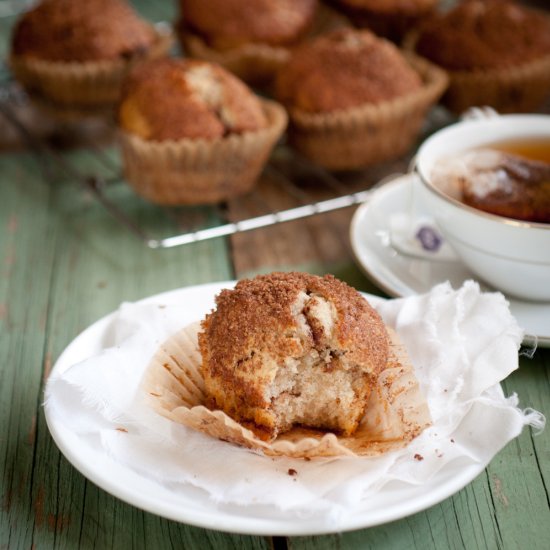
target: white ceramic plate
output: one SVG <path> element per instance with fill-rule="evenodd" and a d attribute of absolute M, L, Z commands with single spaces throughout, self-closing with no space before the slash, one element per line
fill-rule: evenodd
<path fill-rule="evenodd" d="M 429 215 L 420 201 L 419 194 L 415 192 L 416 176 L 408 173 L 380 187 L 372 196 L 370 200 L 359 207 L 353 217 L 350 229 L 351 244 L 356 260 L 369 277 L 391 296 L 407 296 L 428 292 L 434 285 L 448 280 L 454 288 L 460 287 L 465 280 L 477 278 L 458 260 L 450 261 L 432 260 L 410 256 L 396 250 L 390 243 L 390 216 L 400 213 L 407 214 L 414 218 L 421 218 Z M 539 346 L 550 347 L 550 303 L 537 303 L 508 298 L 512 312 L 526 333 L 526 341 L 537 341 Z M 490 290 L 486 285 L 481 285 Z"/>
<path fill-rule="evenodd" d="M 148 478 L 117 462 L 100 450 L 84 443 L 62 423 L 50 416 L 45 408 L 46 418 L 49 429 L 56 443 L 69 462 L 86 477 L 107 492 L 139 508 L 170 519 L 206 528 L 230 532 L 261 535 L 311 535 L 332 532 L 323 516 L 306 518 L 268 506 L 248 507 L 233 505 L 218 506 L 210 500 L 207 493 L 188 484 L 183 491 L 174 492 Z M 420 486 L 393 483 L 387 484 L 374 501 L 366 501 L 346 515 L 339 527 L 341 531 L 370 527 L 402 518 L 435 505 L 458 491 L 485 469 L 480 465 L 463 464 L 455 460 L 436 472 L 430 482 Z M 106 330 L 114 314 L 110 314 L 92 325 L 77 337 L 66 349 L 55 364 L 52 373 L 60 374 L 74 364 L 100 352 L 105 346 Z M 167 302 L 173 304 L 186 304 L 196 318 L 201 318 L 213 307 L 214 297 L 220 290 L 235 284 L 228 282 L 183 288 L 148 298 L 142 302 Z M 371 302 L 381 301 L 377 297 L 367 296 Z"/>

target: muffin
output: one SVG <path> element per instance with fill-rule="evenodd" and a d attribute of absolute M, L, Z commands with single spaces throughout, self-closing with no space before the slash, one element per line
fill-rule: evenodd
<path fill-rule="evenodd" d="M 550 93 L 550 16 L 506 0 L 466 0 L 448 12 L 437 16 L 424 24 L 417 35 L 408 37 L 406 46 L 448 71 L 450 84 L 443 102 L 453 111 L 459 113 L 472 106 L 488 105 L 501 112 L 512 112 L 529 111 L 536 109 Z"/>
<path fill-rule="evenodd" d="M 141 401 L 163 417 L 214 438 L 250 449 L 259 454 L 305 458 L 340 456 L 378 456 L 404 447 L 431 424 L 430 411 L 406 349 L 393 329 L 384 325 L 378 315 L 358 292 L 331 276 L 320 277 L 301 273 L 274 273 L 239 282 L 233 289 L 222 290 L 216 298 L 216 308 L 202 319 L 180 328 L 161 343 L 150 359 L 138 389 Z"/>
<path fill-rule="evenodd" d="M 219 66 L 198 60 L 164 59 L 142 64 L 131 72 L 124 84 L 118 112 L 123 158 L 127 180 L 141 196 L 154 202 L 164 204 L 193 204 L 218 202 L 248 191 L 254 184 L 273 147 L 286 126 L 286 114 L 279 104 L 257 98 L 245 84 Z"/>
<path fill-rule="evenodd" d="M 332 431 L 345 435 L 353 434 L 364 414 L 368 398 L 380 372 L 386 367 L 389 351 L 389 340 L 384 324 L 377 313 L 357 291 L 331 276 L 320 277 L 301 273 L 273 273 L 250 280 L 240 281 L 234 289 L 222 291 L 216 298 L 216 309 L 203 320 L 199 341 L 205 390 L 211 408 L 220 409 L 239 423 L 248 427 L 262 440 L 271 440 L 297 425 Z"/>
<path fill-rule="evenodd" d="M 178 24 L 178 33 L 184 49 L 191 56 L 218 63 L 249 83 L 261 83 L 270 79 L 278 68 L 288 57 L 290 48 L 302 38 L 312 26 L 318 10 L 318 0 L 257 0 L 253 2 L 246 2 L 242 0 L 180 0 L 181 18 Z"/>
<path fill-rule="evenodd" d="M 276 84 L 276 95 L 289 111 L 291 121 L 290 142 L 300 153 L 328 169 L 341 170 L 358 168 L 400 156 L 411 147 L 420 129 L 428 109 L 438 98 L 446 86 L 446 78 L 443 72 L 414 57 L 405 58 L 393 44 L 369 32 L 350 29 L 339 29 L 313 40 L 297 49 L 289 61 L 278 73 Z"/>
<path fill-rule="evenodd" d="M 356 26 L 368 28 L 377 34 L 398 42 L 405 36 L 406 32 L 415 27 L 434 13 L 439 0 L 334 0 L 335 5 L 345 12 Z"/>
<path fill-rule="evenodd" d="M 119 98 L 121 83 L 125 74 L 135 63 L 145 59 L 162 56 L 168 50 L 171 41 L 169 33 L 158 29 L 140 18 L 124 0 L 44 0 L 23 15 L 15 26 L 12 38 L 10 63 L 16 78 L 35 98 L 62 107 L 88 109 L 112 107 Z"/>

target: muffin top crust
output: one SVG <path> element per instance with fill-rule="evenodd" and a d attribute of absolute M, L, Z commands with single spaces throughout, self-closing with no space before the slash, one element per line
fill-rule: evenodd
<path fill-rule="evenodd" d="M 124 84 L 118 113 L 119 123 L 123 129 L 144 139 L 161 141 L 191 138 L 216 139 L 227 135 L 259 130 L 267 125 L 267 120 L 259 100 L 246 85 L 221 67 L 207 62 L 187 59 L 165 59 L 142 64 L 131 72 Z"/>
<path fill-rule="evenodd" d="M 423 25 L 416 46 L 417 52 L 441 66 L 451 70 L 469 70 L 512 67 L 550 54 L 550 17 L 507 0 L 465 0 L 448 12 L 435 16 Z"/>
<path fill-rule="evenodd" d="M 139 17 L 125 0 L 44 0 L 24 14 L 15 26 L 12 41 L 12 54 L 19 56 L 25 56 L 48 61 L 67 62 L 78 62 L 123 59 L 146 52 L 156 39 L 155 31 L 151 25 Z"/>
<path fill-rule="evenodd" d="M 262 43 L 275 46 L 291 44 L 302 36 L 309 28 L 318 7 L 318 0 L 255 0 L 251 2 L 244 0 L 180 0 L 183 24 L 202 36 L 211 47 L 222 50 L 232 48 L 249 43 Z"/>
<path fill-rule="evenodd" d="M 271 368 L 269 364 L 263 364 L 259 361 L 242 361 L 254 350 L 267 350 L 277 363 L 283 365 L 287 358 L 304 353 L 304 347 L 313 347 L 326 336 L 327 329 L 318 320 L 326 317 L 319 311 L 315 311 L 315 297 L 335 308 L 335 325 L 329 328 L 341 347 L 347 350 L 346 359 L 360 364 L 373 375 L 377 375 L 386 365 L 389 349 L 387 332 L 379 315 L 357 291 L 329 274 L 322 277 L 299 272 L 283 273 L 276 272 L 239 282 L 234 289 L 222 291 L 216 298 L 216 310 L 207 316 L 202 325 L 203 330 L 199 338 L 204 367 L 208 368 L 210 375 L 233 380 L 232 367 L 240 365 L 243 369 L 256 365 L 258 372 L 254 375 L 261 379 L 263 370 Z M 310 336 L 305 341 L 297 341 L 292 331 L 303 316 L 302 322 L 309 325 Z M 299 310 L 305 296 L 310 303 L 309 309 Z"/>
<path fill-rule="evenodd" d="M 421 79 L 394 45 L 366 30 L 360 31 L 346 28 L 334 31 L 318 38 L 296 49 L 288 63 L 279 72 L 276 84 L 276 92 L 279 99 L 284 103 L 295 108 L 308 112 L 318 113 L 349 109 L 368 103 L 375 104 L 408 94 L 421 87 Z"/>

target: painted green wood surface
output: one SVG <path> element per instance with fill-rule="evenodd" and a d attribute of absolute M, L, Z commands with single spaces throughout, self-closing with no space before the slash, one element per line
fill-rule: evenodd
<path fill-rule="evenodd" d="M 93 321 L 117 307 L 120 302 L 191 284 L 244 276 L 251 272 L 233 272 L 233 249 L 222 239 L 166 251 L 150 251 L 120 227 L 81 189 L 68 180 L 45 183 L 33 156 L 26 154 L 1 154 L 0 159 L 0 549 L 99 548 L 127 548 L 254 549 L 276 547 L 300 550 L 373 548 L 387 549 L 461 548 L 550 549 L 550 438 L 548 431 L 536 437 L 528 430 L 498 454 L 483 474 L 455 496 L 430 509 L 389 525 L 338 535 L 276 539 L 225 534 L 167 521 L 123 503 L 88 482 L 60 454 L 48 433 L 42 410 L 43 384 L 56 358 L 70 341 Z M 517 392 L 523 403 L 550 415 L 550 351 L 539 349 L 533 359 L 521 358 L 521 368 L 505 382 L 506 393 Z M 349 257 L 340 263 L 282 263 L 277 267 L 322 272 L 330 271 L 365 291 L 379 291 L 357 271 Z M 154 20 L 173 18 L 174 3 L 138 1 L 139 9 Z M 151 209 L 139 210 L 140 206 L 123 187 L 114 191 L 127 198 L 127 207 L 137 209 L 142 220 L 152 227 L 163 228 L 168 224 Z M 97 168 L 84 151 L 70 154 L 79 167 L 93 171 Z M 11 21 L 0 21 L 0 33 L 5 34 Z M 274 268 L 259 265 L 255 272 Z"/>
<path fill-rule="evenodd" d="M 41 408 L 43 381 L 56 357 L 77 333 L 122 302 L 183 285 L 232 278 L 231 261 L 225 242 L 217 240 L 163 252 L 150 251 L 112 221 L 107 214 L 80 189 L 66 181 L 54 185 L 43 183 L 34 159 L 26 154 L 0 156 L 1 201 L 0 206 L 0 469 L 1 473 L 0 548 L 124 548 L 128 547 L 241 548 L 268 548 L 267 539 L 229 535 L 182 525 L 144 513 L 113 498 L 84 479 L 62 458 L 47 432 Z M 339 535 L 288 539 L 288 546 L 295 549 L 326 548 L 547 548 L 550 540 L 550 513 L 547 490 L 550 465 L 549 439 L 546 433 L 534 438 L 528 430 L 501 452 L 482 475 L 460 493 L 429 510 L 385 526 Z M 505 383 L 507 393 L 517 391 L 523 402 L 548 414 L 550 356 L 547 350 L 538 350 L 533 359 L 522 358 L 522 368 Z M 360 288 L 372 292 L 372 286 L 350 264 L 337 266 L 319 265 L 297 266 L 313 271 L 332 271 Z M 82 153 L 72 153 L 73 159 L 85 168 L 88 157 Z"/>
<path fill-rule="evenodd" d="M 116 307 L 118 303 L 189 284 L 232 278 L 232 273 L 224 242 L 213 241 L 163 253 L 149 251 L 129 234 L 120 230 L 84 192 L 70 183 L 49 186 L 43 182 L 33 159 L 27 155 L 0 156 L 0 236 L 0 471 L 1 475 L 0 548 L 125 548 L 134 547 L 267 548 L 264 538 L 232 536 L 189 527 L 155 517 L 125 504 L 101 491 L 75 471 L 60 454 L 47 432 L 41 405 L 43 385 L 53 361 L 77 334 L 96 319 Z"/>

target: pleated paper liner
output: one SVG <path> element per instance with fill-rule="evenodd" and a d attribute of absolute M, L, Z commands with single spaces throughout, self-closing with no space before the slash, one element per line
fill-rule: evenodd
<path fill-rule="evenodd" d="M 291 47 L 275 46 L 259 43 L 249 43 L 226 50 L 218 50 L 209 46 L 203 37 L 189 29 L 182 20 L 178 25 L 178 34 L 184 51 L 191 57 L 197 58 L 216 63 L 227 69 L 249 84 L 259 86 L 267 86 L 276 73 L 287 61 L 291 52 Z M 347 20 L 333 10 L 324 5 L 320 5 L 307 37 L 317 35 L 347 24 Z"/>
<path fill-rule="evenodd" d="M 12 56 L 9 63 L 17 80 L 28 90 L 30 98 L 37 103 L 38 107 L 47 110 L 49 115 L 57 115 L 68 120 L 82 116 L 97 116 L 112 115 L 112 110 L 119 98 L 122 82 L 128 71 L 137 63 L 150 59 L 158 58 L 167 54 L 173 42 L 173 36 L 170 30 L 162 26 L 155 26 L 156 38 L 154 45 L 145 53 L 129 59 L 106 60 L 83 62 L 56 62 L 37 59 L 30 59 L 23 56 Z"/>
<path fill-rule="evenodd" d="M 295 428 L 281 435 L 271 442 L 265 442 L 220 410 L 209 410 L 205 405 L 204 381 L 201 372 L 201 357 L 198 350 L 197 335 L 200 330 L 200 324 L 196 323 L 188 326 L 168 339 L 155 354 L 146 371 L 141 386 L 147 404 L 160 414 L 170 419 L 221 440 L 234 443 L 271 456 L 310 457 L 353 456 L 376 456 L 404 447 L 431 424 L 430 413 L 405 350 L 392 330 L 388 329 L 391 339 L 391 352 L 389 361 L 369 399 L 365 416 L 356 432 L 352 436 L 344 437 L 318 430 Z"/>
<path fill-rule="evenodd" d="M 310 113 L 295 109 L 290 109 L 290 143 L 303 155 L 318 164 L 330 170 L 352 170 L 399 157 L 411 149 L 423 125 L 427 112 L 443 93 L 447 85 L 448 80 L 445 72 L 415 55 L 406 54 L 407 60 L 420 76 L 422 80 L 421 88 L 401 97 L 376 104 L 366 104 L 351 109 L 327 113 Z"/>
<path fill-rule="evenodd" d="M 135 135 L 121 132 L 120 137 L 125 174 L 128 182 L 138 194 L 155 203 L 168 205 L 199 204 L 215 203 L 248 192 L 254 185 L 274 146 L 286 128 L 287 120 L 286 111 L 277 103 L 266 100 L 261 100 L 263 108 L 268 120 L 268 127 L 256 131 L 233 135 L 213 140 L 187 139 L 157 142 L 145 140 Z"/>
<path fill-rule="evenodd" d="M 503 70 L 469 72 L 465 71 L 449 71 L 450 85 L 448 90 L 443 99 L 443 104 L 455 113 L 459 114 L 474 106 L 490 106 L 500 113 L 531 112 L 539 108 L 550 95 L 550 55 L 519 66 Z"/>
<path fill-rule="evenodd" d="M 546 55 L 537 59 L 515 66 L 499 69 L 461 71 L 445 70 L 449 80 L 449 85 L 441 100 L 442 104 L 456 114 L 460 114 L 472 107 L 490 106 L 500 113 L 531 112 L 537 109 L 550 95 L 550 55 Z M 404 48 L 409 51 L 414 51 L 416 42 L 418 37 L 417 33 L 411 32 L 406 37 L 404 41 Z M 512 49 L 514 44 L 509 44 Z"/>

